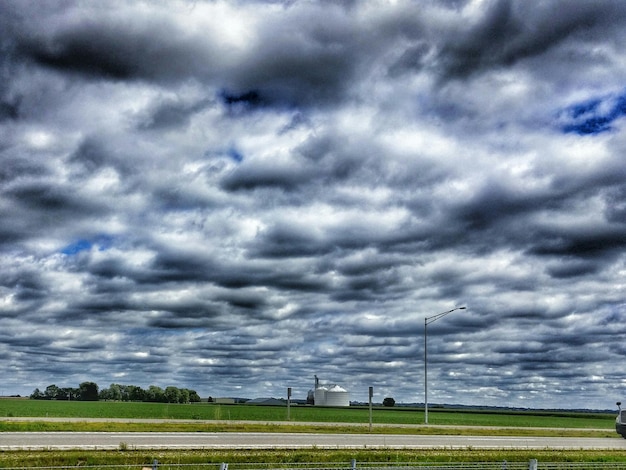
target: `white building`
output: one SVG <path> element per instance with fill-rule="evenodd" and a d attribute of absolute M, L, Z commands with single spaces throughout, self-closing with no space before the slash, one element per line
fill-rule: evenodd
<path fill-rule="evenodd" d="M 315 406 L 350 406 L 349 396 L 349 392 L 337 384 L 327 384 L 321 385 L 317 376 L 315 376 L 315 387 L 312 393 Z M 311 390 L 308 394 L 311 395 Z"/>

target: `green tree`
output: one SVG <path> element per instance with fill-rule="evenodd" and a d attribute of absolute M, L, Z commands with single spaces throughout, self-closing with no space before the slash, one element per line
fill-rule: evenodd
<path fill-rule="evenodd" d="M 391 407 L 395 406 L 395 401 L 393 398 L 389 397 L 385 398 L 384 399 L 382 405 L 386 407 Z"/>
<path fill-rule="evenodd" d="M 132 401 L 147 401 L 147 392 L 140 387 L 133 385 L 129 385 L 127 388 L 127 400 Z"/>
<path fill-rule="evenodd" d="M 59 395 L 59 387 L 53 384 L 52 384 L 48 386 L 47 386 L 44 393 L 44 398 L 48 400 L 57 399 Z"/>
<path fill-rule="evenodd" d="M 117 401 L 121 401 L 122 399 L 122 386 L 114 383 L 109 386 L 110 395 L 109 399 Z"/>
<path fill-rule="evenodd" d="M 104 400 L 111 400 L 118 401 L 122 400 L 122 386 L 118 384 L 112 383 L 109 388 L 101 389 L 99 392 L 99 399 Z"/>
<path fill-rule="evenodd" d="M 38 389 L 40 388 L 36 388 L 30 396 L 29 398 L 32 399 L 44 399 L 45 397 L 45 395 Z"/>
<path fill-rule="evenodd" d="M 190 394 L 188 389 L 180 389 L 179 403 L 185 403 L 183 404 L 190 403 Z"/>
<path fill-rule="evenodd" d="M 66 400 L 77 399 L 78 394 L 73 387 L 59 387 L 57 390 L 56 400 Z"/>
<path fill-rule="evenodd" d="M 81 401 L 98 401 L 98 385 L 93 382 L 84 382 L 79 385 L 79 389 L 78 394 Z"/>
<path fill-rule="evenodd" d="M 154 385 L 150 385 L 146 393 L 146 400 L 150 402 L 165 402 L 165 395 L 163 389 L 159 387 Z"/>
<path fill-rule="evenodd" d="M 199 403 L 201 400 L 200 396 L 198 394 L 195 390 L 188 390 L 189 394 L 189 402 L 194 403 Z"/>
<path fill-rule="evenodd" d="M 177 387 L 171 386 L 166 387 L 164 394 L 165 396 L 165 401 L 169 403 L 179 403 L 181 394 L 180 390 Z"/>

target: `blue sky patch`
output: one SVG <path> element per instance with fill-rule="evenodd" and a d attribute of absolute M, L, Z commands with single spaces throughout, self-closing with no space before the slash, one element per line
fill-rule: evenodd
<path fill-rule="evenodd" d="M 112 245 L 113 237 L 109 235 L 101 235 L 92 240 L 80 239 L 75 241 L 67 245 L 61 249 L 61 253 L 68 255 L 75 255 L 83 251 L 91 250 L 94 245 L 96 245 L 99 251 L 105 251 L 109 249 Z"/>
<path fill-rule="evenodd" d="M 619 118 L 626 115 L 626 90 L 619 95 L 611 95 L 600 98 L 595 98 L 572 105 L 560 113 L 559 118 L 562 123 L 561 128 L 564 133 L 575 133 L 579 135 L 593 135 L 613 130 L 612 123 Z"/>
<path fill-rule="evenodd" d="M 244 157 L 238 150 L 233 147 L 232 147 L 228 149 L 227 154 L 232 160 L 238 163 L 240 163 L 243 161 Z"/>
<path fill-rule="evenodd" d="M 66 255 L 74 255 L 86 250 L 90 250 L 92 247 L 92 243 L 87 240 L 81 239 L 70 244 L 63 248 L 60 252 Z"/>

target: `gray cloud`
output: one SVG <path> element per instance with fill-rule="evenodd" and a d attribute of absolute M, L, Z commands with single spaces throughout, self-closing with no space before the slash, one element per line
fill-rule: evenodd
<path fill-rule="evenodd" d="M 620 2 L 545 2 L 538 4 L 497 1 L 414 4 L 410 2 L 185 2 L 163 4 L 8 1 L 0 7 L 0 314 L 5 327 L 0 344 L 5 392 L 26 394 L 51 383 L 72 387 L 81 382 L 177 385 L 195 389 L 203 396 L 284 396 L 287 386 L 304 399 L 314 374 L 347 387 L 355 400 L 367 400 L 367 386 L 375 386 L 376 400 L 423 401 L 423 318 L 464 304 L 468 307 L 428 327 L 430 401 L 493 405 L 610 408 L 618 397 L 619 369 L 624 361 L 624 291 L 622 283 L 626 232 L 626 176 L 623 163 L 624 61 L 622 50 L 625 10 Z"/>
<path fill-rule="evenodd" d="M 565 2 L 551 2 L 540 5 L 529 5 L 508 0 L 498 0 L 487 3 L 483 13 L 458 34 L 453 33 L 443 45 L 439 56 L 444 74 L 454 77 L 465 77 L 483 70 L 501 67 L 513 66 L 520 61 L 544 55 L 568 42 L 571 44 L 591 42 L 606 37 L 607 32 L 618 34 L 626 12 L 621 4 L 614 2 L 600 2 L 582 1 L 573 7 Z"/>

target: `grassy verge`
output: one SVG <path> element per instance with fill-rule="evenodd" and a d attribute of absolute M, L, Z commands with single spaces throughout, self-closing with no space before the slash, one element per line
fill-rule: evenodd
<path fill-rule="evenodd" d="M 42 451 L 38 452 L 26 451 L 0 452 L 0 467 L 86 466 L 110 465 L 149 466 L 156 459 L 162 465 L 185 465 L 213 463 L 218 464 L 224 462 L 243 468 L 248 464 L 257 463 L 256 468 L 262 468 L 268 464 L 278 467 L 302 463 L 344 463 L 344 467 L 348 467 L 351 459 L 356 459 L 358 464 L 372 463 L 405 464 L 431 462 L 495 462 L 499 461 L 518 462 L 526 462 L 531 459 L 536 459 L 540 462 L 615 462 L 626 463 L 626 451 L 572 451 L 550 450 L 481 450 L 468 448 L 460 450 L 353 450 L 340 451 L 318 450 L 288 450 L 272 451 L 268 450 L 232 451 L 142 451 L 130 450 L 108 451 Z"/>
<path fill-rule="evenodd" d="M 304 433 L 363 433 L 429 435 L 466 435 L 519 436 L 570 437 L 600 437 L 620 438 L 613 429 L 555 428 L 493 427 L 424 426 L 406 427 L 396 427 L 392 425 L 379 426 L 373 425 L 371 432 L 368 425 L 330 425 L 298 423 L 290 424 L 251 422 L 242 423 L 182 422 L 165 421 L 157 423 L 142 423 L 118 421 L 106 422 L 74 421 L 0 421 L 0 432 L 57 432 L 61 431 L 72 432 L 281 432 Z"/>

